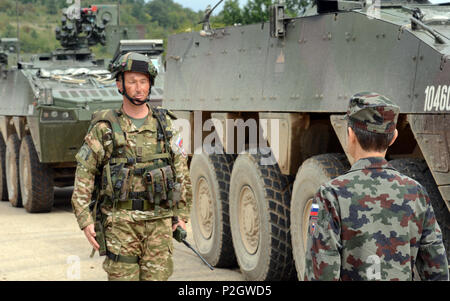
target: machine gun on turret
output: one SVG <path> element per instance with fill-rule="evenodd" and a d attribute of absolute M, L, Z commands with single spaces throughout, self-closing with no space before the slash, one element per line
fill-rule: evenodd
<path fill-rule="evenodd" d="M 99 44 L 105 46 L 108 42 L 106 31 L 106 27 L 111 25 L 116 26 L 114 16 L 117 15 L 115 5 L 94 5 L 87 8 L 81 8 L 75 5 L 73 5 L 68 8 L 64 9 L 62 13 L 61 25 L 55 29 L 56 40 L 60 41 L 62 48 L 56 50 L 49 54 L 41 54 L 33 56 L 31 60 L 34 62 L 63 61 L 92 61 L 94 57 L 89 47 Z"/>
<path fill-rule="evenodd" d="M 72 14 L 70 10 L 63 10 L 62 26 L 55 29 L 56 39 L 60 41 L 62 47 L 66 49 L 76 50 L 95 45 L 99 43 L 104 46 L 106 42 L 105 27 L 110 20 L 106 17 L 102 18 L 101 23 L 97 22 L 97 13 L 98 9 L 97 6 L 91 6 L 88 8 L 81 8 L 79 13 Z"/>

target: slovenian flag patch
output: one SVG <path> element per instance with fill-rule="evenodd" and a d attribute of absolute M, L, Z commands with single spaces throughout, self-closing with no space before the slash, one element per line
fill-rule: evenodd
<path fill-rule="evenodd" d="M 182 135 L 179 135 L 175 143 L 176 143 L 177 146 L 181 149 L 183 146 L 183 140 L 181 136 Z"/>
<path fill-rule="evenodd" d="M 183 147 L 183 139 L 180 133 L 175 140 L 172 140 L 172 149 L 176 152 L 182 153 L 181 154 L 182 156 L 186 158 L 187 156 L 187 154 Z"/>
<path fill-rule="evenodd" d="M 313 219 L 317 219 L 318 216 L 319 206 L 318 204 L 312 204 L 311 208 L 310 217 Z"/>

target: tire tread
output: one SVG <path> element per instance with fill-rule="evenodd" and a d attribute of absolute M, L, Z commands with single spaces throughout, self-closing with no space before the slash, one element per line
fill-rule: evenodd
<path fill-rule="evenodd" d="M 290 201 L 293 181 L 293 177 L 282 174 L 277 164 L 271 165 L 262 165 L 258 163 L 264 157 L 259 152 L 250 156 L 253 163 L 258 171 L 264 185 L 265 197 L 268 203 L 270 222 L 271 247 L 270 258 L 267 259 L 269 268 L 265 279 L 257 279 L 262 281 L 285 280 L 296 280 L 295 267 L 293 263 L 290 227 Z"/>
<path fill-rule="evenodd" d="M 218 183 L 220 200 L 222 207 L 222 219 L 223 231 L 221 239 L 222 239 L 222 247 L 220 251 L 219 259 L 215 266 L 218 267 L 233 267 L 237 265 L 236 259 L 233 246 L 231 232 L 229 214 L 229 197 L 228 199 L 229 192 L 231 173 L 236 156 L 227 154 L 212 154 L 208 156 L 210 161 L 214 167 L 215 176 Z"/>
<path fill-rule="evenodd" d="M 40 163 L 36 152 L 34 146 L 31 136 L 27 135 L 22 142 L 21 151 L 26 152 L 20 155 L 29 156 L 30 167 L 31 185 L 29 199 L 24 208 L 30 213 L 50 212 L 53 206 L 54 198 L 54 185 L 52 171 L 49 167 L 44 164 Z"/>

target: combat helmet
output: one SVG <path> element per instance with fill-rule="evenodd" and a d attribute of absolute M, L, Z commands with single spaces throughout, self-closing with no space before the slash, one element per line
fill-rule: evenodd
<path fill-rule="evenodd" d="M 111 72 L 111 76 L 118 81 L 119 80 L 119 75 L 127 71 L 144 73 L 149 75 L 150 85 L 153 86 L 156 77 L 158 73 L 157 70 L 151 61 L 150 58 L 142 54 L 134 52 L 129 52 L 124 54 L 117 60 L 109 65 L 109 71 Z M 138 105 L 142 105 L 149 101 L 148 96 L 145 101 L 141 101 L 137 99 L 132 98 L 126 93 L 124 77 L 123 75 L 121 78 L 123 85 L 123 91 L 118 92 L 127 97 L 133 104 Z M 149 96 L 151 92 L 151 89 L 149 89 Z"/>

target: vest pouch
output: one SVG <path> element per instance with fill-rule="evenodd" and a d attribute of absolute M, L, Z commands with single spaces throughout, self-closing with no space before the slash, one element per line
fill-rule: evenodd
<path fill-rule="evenodd" d="M 154 195 L 153 196 L 155 207 L 155 214 L 159 215 L 159 209 L 161 202 L 161 200 L 165 200 L 166 199 L 165 188 L 163 182 L 163 175 L 161 169 L 154 169 L 149 172 L 151 176 Z"/>
<path fill-rule="evenodd" d="M 130 169 L 126 168 L 122 168 L 121 172 L 122 186 L 120 192 L 119 201 L 123 202 L 128 201 L 129 185 L 129 177 Z"/>
<path fill-rule="evenodd" d="M 118 164 L 111 167 L 111 178 L 113 187 L 114 195 L 114 200 L 124 202 L 128 201 L 129 184 L 128 177 L 129 179 L 130 169 L 125 167 L 124 168 L 124 164 Z"/>
<path fill-rule="evenodd" d="M 166 188 L 167 198 L 170 207 L 173 207 L 173 200 L 174 196 L 173 195 L 174 187 L 175 183 L 173 177 L 173 172 L 171 167 L 170 165 L 162 168 L 161 169 L 163 173 L 165 186 Z"/>
<path fill-rule="evenodd" d="M 99 245 L 99 255 L 101 256 L 105 256 L 106 254 L 106 242 L 104 230 L 102 222 L 99 220 L 97 220 L 94 225 L 95 229 L 96 236 L 95 239 Z"/>
<path fill-rule="evenodd" d="M 161 169 L 155 169 L 150 172 L 152 177 L 153 185 L 153 190 L 155 194 L 159 194 L 161 196 L 163 193 L 164 188 L 162 184 L 163 177 L 162 174 Z"/>
<path fill-rule="evenodd" d="M 153 182 L 153 187 L 155 195 L 160 195 L 160 199 L 163 200 L 167 199 L 166 198 L 164 178 L 162 171 L 158 168 L 150 171 Z"/>
<path fill-rule="evenodd" d="M 154 192 L 152 174 L 149 172 L 145 172 L 143 176 L 144 178 L 144 182 L 146 186 L 147 196 L 148 200 L 150 203 L 154 203 L 154 199 L 153 196 Z"/>

